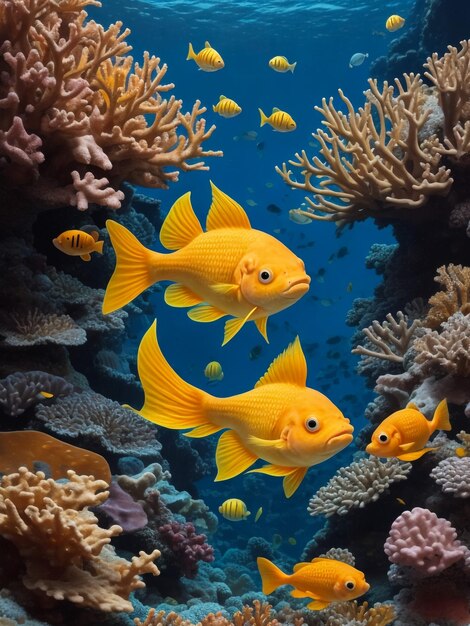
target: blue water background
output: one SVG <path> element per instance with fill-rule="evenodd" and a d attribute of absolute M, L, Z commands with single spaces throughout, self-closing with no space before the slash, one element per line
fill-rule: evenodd
<path fill-rule="evenodd" d="M 299 206 L 305 196 L 287 187 L 273 169 L 305 148 L 311 158 L 319 148 L 310 135 L 320 126 L 322 117 L 312 108 L 332 96 L 340 107 L 337 91 L 340 87 L 356 106 L 362 105 L 371 61 L 386 53 L 391 40 L 402 33 L 388 33 L 383 25 L 392 12 L 408 17 L 410 2 L 384 3 L 380 0 L 294 3 L 278 2 L 111 2 L 100 9 L 90 8 L 89 14 L 105 25 L 120 19 L 133 31 L 129 37 L 135 60 L 140 60 L 145 49 L 169 65 L 165 82 L 175 82 L 175 97 L 183 99 L 183 111 L 189 111 L 197 98 L 207 107 L 208 126 L 214 122 L 218 127 L 205 149 L 222 149 L 225 157 L 206 159 L 210 172 L 181 173 L 179 182 L 166 190 L 140 190 L 161 200 L 165 215 L 177 197 L 190 190 L 194 208 L 203 225 L 210 202 L 210 180 L 244 206 L 254 227 L 273 234 L 303 258 L 312 280 L 310 292 L 298 304 L 268 320 L 270 344 L 266 345 L 253 324 L 247 324 L 231 343 L 222 349 L 223 321 L 200 325 L 189 320 L 184 309 L 169 308 L 163 301 L 162 291 L 153 297 L 162 351 L 178 373 L 190 383 L 222 396 L 249 390 L 297 333 L 308 352 L 308 384 L 329 395 L 359 430 L 364 423 L 363 412 L 372 395 L 354 369 L 358 357 L 350 354 L 350 339 L 354 331 L 344 321 L 354 299 L 372 296 L 377 277 L 365 267 L 365 258 L 373 242 L 393 243 L 390 229 L 379 230 L 372 222 L 362 222 L 338 238 L 334 224 L 318 222 L 299 226 L 288 219 L 288 211 Z M 222 525 L 218 533 L 233 545 L 241 545 L 254 533 L 270 540 L 274 533 L 297 537 L 298 546 L 283 545 L 294 559 L 319 523 L 305 512 L 309 496 L 330 478 L 339 466 L 350 463 L 355 444 L 330 461 L 309 471 L 303 485 L 286 506 L 280 479 L 262 477 L 255 483 L 242 478 L 214 484 L 211 475 L 198 483 L 199 494 L 215 510 L 226 497 L 243 497 L 253 514 L 261 504 L 266 512 L 257 524 Z M 225 69 L 214 73 L 199 71 L 194 61 L 186 61 L 189 41 L 198 52 L 207 40 L 224 57 Z M 269 115 L 274 106 L 289 112 L 298 124 L 295 133 L 275 133 L 269 126 L 259 127 L 259 106 Z M 221 94 L 236 100 L 244 112 L 232 119 L 223 119 L 211 111 Z M 220 360 L 226 378 L 210 388 L 202 372 L 210 360 Z M 269 58 L 284 54 L 291 62 L 298 61 L 295 73 L 278 74 L 268 67 Z M 362 66 L 350 69 L 347 63 L 356 51 L 370 54 Z M 348 255 L 327 261 L 343 246 L 348 246 Z M 241 137 L 249 131 L 257 131 L 256 141 L 248 141 Z M 250 351 L 261 344 L 260 358 L 250 359 Z M 275 204 L 283 211 L 280 215 L 267 211 L 268 204 Z M 331 346 L 325 342 L 331 336 L 341 336 L 340 342 Z M 318 282 L 318 269 L 325 268 L 324 282 Z M 141 335 L 151 321 L 143 319 Z M 332 358 L 332 351 L 341 353 L 339 358 Z M 163 250 L 157 240 L 154 249 Z M 218 549 L 217 537 L 211 541 Z M 137 344 L 128 347 L 135 352 Z"/>

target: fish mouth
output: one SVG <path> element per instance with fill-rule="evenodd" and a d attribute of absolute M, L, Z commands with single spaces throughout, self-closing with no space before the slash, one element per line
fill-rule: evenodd
<path fill-rule="evenodd" d="M 353 438 L 352 431 L 353 433 L 352 427 L 336 434 L 328 440 L 328 447 L 336 447 L 340 444 L 345 446 L 352 442 Z"/>
<path fill-rule="evenodd" d="M 291 282 L 287 288 L 282 292 L 282 296 L 290 299 L 299 297 L 308 291 L 311 280 L 309 276 L 307 276 Z"/>
<path fill-rule="evenodd" d="M 59 243 L 58 238 L 54 238 L 52 241 L 52 242 L 55 247 L 59 249 Z"/>

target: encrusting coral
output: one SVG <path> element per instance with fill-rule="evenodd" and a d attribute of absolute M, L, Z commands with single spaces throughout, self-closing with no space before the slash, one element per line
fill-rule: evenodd
<path fill-rule="evenodd" d="M 215 127 L 207 128 L 202 115 L 206 110 L 197 100 L 190 113 L 181 114 L 182 102 L 173 96 L 165 100 L 161 95 L 174 88 L 174 84 L 164 84 L 167 66 L 146 52 L 142 63 L 134 62 L 126 39 L 130 32 L 117 22 L 106 29 L 93 20 L 87 20 L 86 5 L 102 6 L 95 0 L 4 0 L 0 18 L 1 63 L 0 102 L 2 121 L 0 128 L 0 184 L 3 189 L 14 189 L 47 205 L 69 204 L 85 211 L 91 203 L 118 209 L 125 195 L 118 188 L 124 180 L 147 187 L 167 187 L 168 182 L 178 180 L 178 170 L 208 169 L 200 159 L 209 156 L 220 156 L 220 152 L 206 151 L 201 146 L 212 134 Z"/>
<path fill-rule="evenodd" d="M 92 476 L 80 476 L 71 470 L 68 473 L 68 481 L 60 483 L 46 478 L 43 472 L 32 473 L 25 468 L 20 468 L 17 473 L 6 475 L 0 480 L 0 535 L 15 546 L 23 562 L 24 571 L 21 575 L 21 581 L 28 590 L 58 600 L 65 600 L 105 611 L 132 611 L 133 607 L 128 598 L 132 591 L 145 586 L 139 575 L 146 573 L 158 575 L 159 571 L 153 561 L 160 555 L 157 549 L 150 554 L 142 552 L 130 562 L 117 557 L 109 546 L 111 539 L 123 530 L 118 526 L 111 526 L 108 530 L 98 527 L 96 518 L 88 509 L 105 501 L 108 496 L 106 481 L 95 480 Z"/>

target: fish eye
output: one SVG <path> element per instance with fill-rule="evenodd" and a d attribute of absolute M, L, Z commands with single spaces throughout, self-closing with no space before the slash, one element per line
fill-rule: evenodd
<path fill-rule="evenodd" d="M 274 277 L 273 272 L 269 269 L 265 268 L 260 270 L 258 275 L 259 279 L 260 282 L 264 284 L 268 284 L 272 281 Z"/>
<path fill-rule="evenodd" d="M 388 435 L 384 432 L 381 432 L 378 436 L 378 441 L 383 444 L 387 443 L 389 439 Z"/>
<path fill-rule="evenodd" d="M 354 590 L 356 585 L 354 581 L 346 581 L 345 583 L 345 587 L 349 590 Z"/>
<path fill-rule="evenodd" d="M 305 425 L 306 429 L 310 432 L 316 432 L 320 427 L 320 423 L 318 419 L 313 417 L 308 417 L 305 423 Z"/>

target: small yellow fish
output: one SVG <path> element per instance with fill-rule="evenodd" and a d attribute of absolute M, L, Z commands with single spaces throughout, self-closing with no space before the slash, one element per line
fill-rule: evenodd
<path fill-rule="evenodd" d="M 70 256 L 78 256 L 85 261 L 90 261 L 91 257 L 90 253 L 95 252 L 102 254 L 104 241 L 98 241 L 99 235 L 98 229 L 92 229 L 90 234 L 82 230 L 69 230 L 64 232 L 52 240 L 53 245 L 62 252 Z"/>
<path fill-rule="evenodd" d="M 267 122 L 274 130 L 281 132 L 290 132 L 296 130 L 296 124 L 292 117 L 286 112 L 275 107 L 272 109 L 272 113 L 268 118 L 264 113 L 261 108 L 258 109 L 261 117 L 260 126 L 264 126 Z"/>
<path fill-rule="evenodd" d="M 39 394 L 40 395 L 46 399 L 49 399 L 54 397 L 54 394 L 53 394 L 49 392 L 44 391 L 40 391 Z"/>
<path fill-rule="evenodd" d="M 224 66 L 224 62 L 220 54 L 210 46 L 210 44 L 207 40 L 203 49 L 196 54 L 191 43 L 189 43 L 189 48 L 187 58 L 186 60 L 194 60 L 201 70 L 208 72 L 213 72 L 222 69 Z"/>
<path fill-rule="evenodd" d="M 223 95 L 220 95 L 218 104 L 213 106 L 213 111 L 217 113 L 221 116 L 227 118 L 231 118 L 241 113 L 242 109 L 235 101 Z"/>
<path fill-rule="evenodd" d="M 267 320 L 269 316 L 292 305 L 309 290 L 310 278 L 306 273 L 303 261 L 283 244 L 269 234 L 253 229 L 243 208 L 212 184 L 212 204 L 206 220 L 206 233 L 202 228 L 192 208 L 189 192 L 180 197 L 173 205 L 160 230 L 160 240 L 163 246 L 173 252 L 166 254 L 147 249 L 123 225 L 108 219 L 106 224 L 116 255 L 116 268 L 107 286 L 102 307 L 103 313 L 107 314 L 124 306 L 152 285 L 164 280 L 175 281 L 165 290 L 165 303 L 175 307 L 192 307 L 187 315 L 196 322 L 212 322 L 227 316 L 233 316 L 225 325 L 223 346 L 249 321 L 253 321 L 267 342 Z"/>
<path fill-rule="evenodd" d="M 467 452 L 466 448 L 462 447 L 457 447 L 455 450 L 456 457 L 457 456 L 461 458 L 468 456 L 468 452 Z"/>
<path fill-rule="evenodd" d="M 248 199 L 246 202 L 247 205 L 253 207 L 258 205 L 258 203 L 252 199 Z"/>
<path fill-rule="evenodd" d="M 221 515 L 226 519 L 230 521 L 241 521 L 246 519 L 251 513 L 247 510 L 247 506 L 241 499 L 232 498 L 223 502 L 223 503 L 218 510 Z"/>
<path fill-rule="evenodd" d="M 256 514 L 255 519 L 254 521 L 257 522 L 260 518 L 263 512 L 263 508 L 260 506 Z"/>
<path fill-rule="evenodd" d="M 297 544 L 297 540 L 293 537 L 289 537 L 288 539 L 288 543 L 291 545 L 295 546 Z"/>
<path fill-rule="evenodd" d="M 372 434 L 372 439 L 366 448 L 366 452 L 379 457 L 388 458 L 395 457 L 404 461 L 412 461 L 437 448 L 424 447 L 435 430 L 451 430 L 447 403 L 445 399 L 438 404 L 431 421 L 426 418 L 413 403 L 409 403 L 405 409 L 397 411 L 385 419 Z"/>
<path fill-rule="evenodd" d="M 312 601 L 306 607 L 312 610 L 321 610 L 333 602 L 343 601 L 349 601 L 359 597 L 368 591 L 370 586 L 366 581 L 363 573 L 350 565 L 338 560 L 325 558 L 315 558 L 310 562 L 302 562 L 295 565 L 292 574 L 286 574 L 266 558 L 258 557 L 257 562 L 262 581 L 262 590 L 264 594 L 268 595 L 282 585 L 290 585 L 294 587 L 291 596 L 295 598 L 308 598 Z"/>
<path fill-rule="evenodd" d="M 298 62 L 290 63 L 285 56 L 274 56 L 269 62 L 269 67 L 278 72 L 284 73 L 290 71 L 293 73 Z"/>
<path fill-rule="evenodd" d="M 221 364 L 216 361 L 210 361 L 206 366 L 204 372 L 205 377 L 211 382 L 220 381 L 224 379 L 224 375 Z"/>
<path fill-rule="evenodd" d="M 156 335 L 157 324 L 155 320 L 144 336 L 138 350 L 137 367 L 145 398 L 143 407 L 136 413 L 163 427 L 180 430 L 192 429 L 185 436 L 200 438 L 224 431 L 219 439 L 215 455 L 218 472 L 215 481 L 228 480 L 246 471 L 261 459 L 269 464 L 250 471 L 284 478 L 283 486 L 286 497 L 290 497 L 298 488 L 310 467 L 325 461 L 346 447 L 352 440 L 353 427 L 336 406 L 323 394 L 306 386 L 307 364 L 298 337 L 274 361 L 252 390 L 225 398 L 216 397 L 191 385 L 179 377 L 165 359 L 160 349 Z"/>
<path fill-rule="evenodd" d="M 404 506 L 406 505 L 406 502 L 401 498 L 397 497 L 396 500 L 399 503 Z"/>
<path fill-rule="evenodd" d="M 386 21 L 385 26 L 388 31 L 392 32 L 396 31 L 400 29 L 404 26 L 405 22 L 405 19 L 398 15 L 391 15 Z"/>

